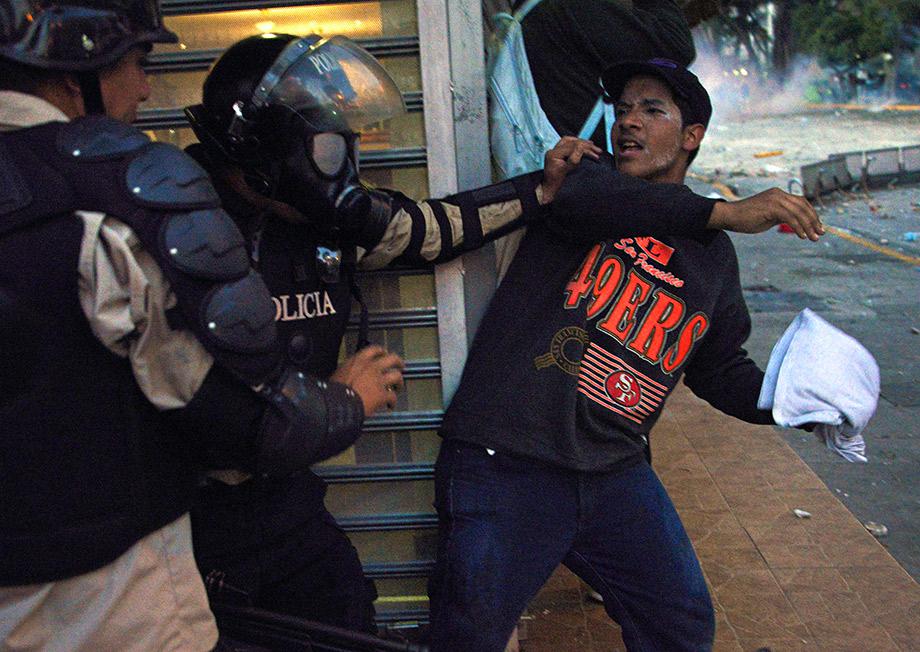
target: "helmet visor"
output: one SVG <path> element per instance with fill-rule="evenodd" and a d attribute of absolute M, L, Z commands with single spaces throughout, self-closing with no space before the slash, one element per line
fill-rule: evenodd
<path fill-rule="evenodd" d="M 405 111 L 402 96 L 393 80 L 374 57 L 346 37 L 334 36 L 311 45 L 304 38 L 290 43 L 263 77 L 253 97 L 253 103 L 259 108 L 269 105 L 281 105 L 289 107 L 304 117 L 318 131 L 359 130 L 367 125 L 387 119 Z"/>

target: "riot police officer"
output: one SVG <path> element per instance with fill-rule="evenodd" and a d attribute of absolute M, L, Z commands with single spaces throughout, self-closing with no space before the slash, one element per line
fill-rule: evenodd
<path fill-rule="evenodd" d="M 393 191 L 368 188 L 358 177 L 357 145 L 361 128 L 404 111 L 402 99 L 393 81 L 373 57 L 345 37 L 324 38 L 277 35 L 249 37 L 233 45 L 216 63 L 204 83 L 202 104 L 186 110 L 201 143 L 188 149 L 210 172 L 228 210 L 249 237 L 250 254 L 265 278 L 277 307 L 276 317 L 289 364 L 321 377 L 342 373 L 335 366 L 350 312 L 356 270 L 379 268 L 392 263 L 429 265 L 447 260 L 541 216 L 540 200 L 548 198 L 565 173 L 564 169 L 541 186 L 542 172 L 438 200 L 417 202 Z M 245 594 L 254 605 L 364 631 L 374 631 L 373 585 L 365 579 L 355 549 L 324 507 L 325 484 L 309 470 L 282 480 L 268 480 L 222 469 L 212 475 L 192 513 L 196 556 L 202 573 L 226 589 L 217 599 L 233 599 Z"/>
<path fill-rule="evenodd" d="M 148 139 L 127 124 L 149 92 L 142 65 L 152 44 L 177 41 L 163 26 L 157 0 L 3 0 L 0 4 L 0 250 L 0 356 L 21 363 L 0 365 L 0 495 L 0 647 L 37 649 L 208 650 L 218 635 L 192 555 L 188 508 L 197 478 L 196 459 L 221 457 L 261 477 L 281 477 L 346 448 L 357 436 L 371 397 L 360 392 L 371 384 L 389 388 L 402 382 L 398 361 L 378 350 L 366 354 L 361 373 L 345 374 L 344 382 L 312 377 L 286 362 L 276 328 L 271 297 L 261 277 L 251 270 L 243 237 L 222 208 L 204 170 L 180 150 Z"/>

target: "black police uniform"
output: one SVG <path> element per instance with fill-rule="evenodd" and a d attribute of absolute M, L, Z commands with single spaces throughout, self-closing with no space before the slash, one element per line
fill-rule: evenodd
<path fill-rule="evenodd" d="M 257 606 L 369 633 L 376 632 L 373 603 L 377 596 L 372 582 L 365 579 L 356 550 L 323 505 L 326 484 L 309 469 L 280 480 L 254 478 L 236 486 L 209 477 L 192 509 L 194 547 L 199 568 L 212 590 L 218 589 L 219 599 Z M 292 225 L 277 219 L 267 221 L 253 245 L 256 263 L 272 294 L 279 337 L 290 366 L 324 379 L 333 373 L 350 314 L 352 270 L 344 270 L 337 282 L 323 282 L 315 264 L 316 239 L 307 225 Z"/>
<path fill-rule="evenodd" d="M 213 478 L 208 481 L 192 511 L 194 544 L 199 567 L 216 598 L 292 614 L 361 631 L 375 632 L 373 601 L 377 596 L 372 582 L 365 578 L 353 546 L 323 505 L 326 484 L 312 472 L 306 471 L 276 482 L 254 477 L 234 486 Z M 327 377 L 336 369 L 339 350 L 350 317 L 356 245 L 341 242 L 344 262 L 338 281 L 325 280 L 314 259 L 318 238 L 311 225 L 294 225 L 269 216 L 250 243 L 255 261 L 273 296 L 277 328 L 290 365 L 319 377 Z M 446 261 L 544 215 L 535 193 L 543 172 L 539 172 L 473 191 L 419 204 L 396 192 L 376 190 L 378 199 L 389 203 L 387 222 L 407 220 L 411 236 L 393 262 L 418 266 Z M 259 215 L 214 176 L 224 204 L 244 231 L 249 231 Z M 380 230 L 377 241 L 368 243 L 371 253 L 394 245 Z M 194 145 L 187 150 L 206 167 L 210 165 L 206 149 Z M 449 212 L 463 224 L 463 239 L 455 238 Z M 422 249 L 438 241 L 437 255 L 426 259 Z M 422 204 L 434 217 L 428 220 Z"/>

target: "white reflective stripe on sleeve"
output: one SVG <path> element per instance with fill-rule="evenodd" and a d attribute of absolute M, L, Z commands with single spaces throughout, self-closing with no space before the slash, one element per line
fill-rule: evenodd
<path fill-rule="evenodd" d="M 410 214 L 401 208 L 391 219 L 381 240 L 376 247 L 359 258 L 359 268 L 366 270 L 379 269 L 385 267 L 404 252 L 408 246 L 411 239 L 412 221 Z"/>

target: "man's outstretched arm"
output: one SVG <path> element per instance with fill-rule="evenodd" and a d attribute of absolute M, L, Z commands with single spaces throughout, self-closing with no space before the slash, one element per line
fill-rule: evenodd
<path fill-rule="evenodd" d="M 548 153 L 545 166 L 547 176 L 556 165 L 570 168 L 564 182 L 556 188 L 545 182 L 545 197 L 552 198 L 550 225 L 563 237 L 570 240 L 590 242 L 622 236 L 641 234 L 656 236 L 675 235 L 692 235 L 707 229 L 719 229 L 744 233 L 760 233 L 780 223 L 789 224 L 800 237 L 816 241 L 824 232 L 820 219 L 807 199 L 774 188 L 742 200 L 729 202 L 701 197 L 684 185 L 646 182 L 617 172 L 612 157 L 603 153 L 597 161 L 568 154 L 562 147 L 566 140 L 577 140 L 567 137 Z"/>

